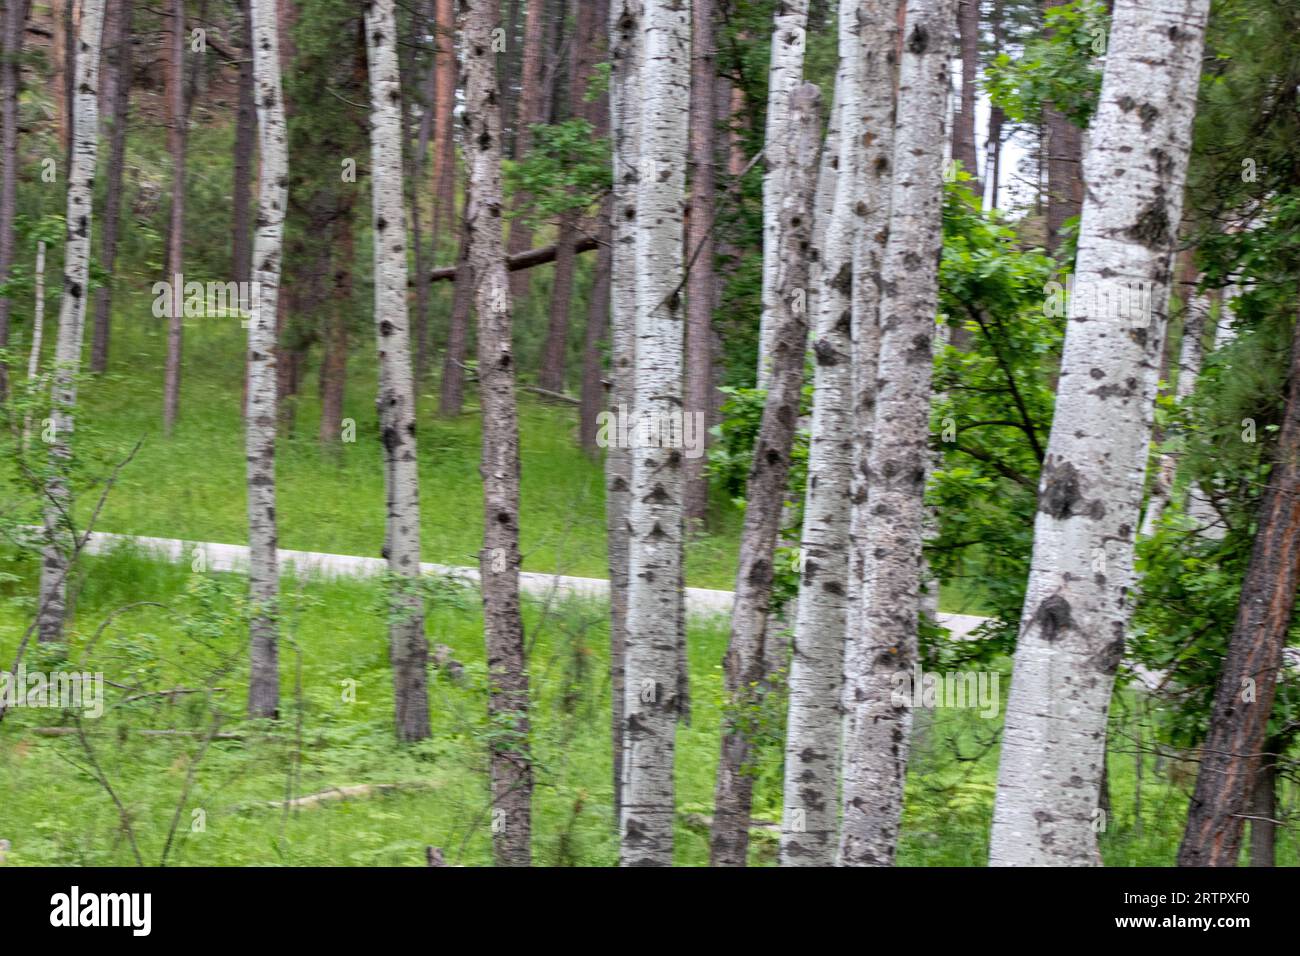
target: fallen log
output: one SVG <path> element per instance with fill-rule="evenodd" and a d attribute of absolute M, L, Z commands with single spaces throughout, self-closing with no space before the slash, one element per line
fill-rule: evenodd
<path fill-rule="evenodd" d="M 506 263 L 508 271 L 519 271 L 552 262 L 556 259 L 558 248 L 557 244 L 531 250 L 508 257 Z M 448 281 L 454 280 L 457 270 L 457 266 L 450 266 L 429 271 L 429 282 Z M 597 240 L 590 236 L 582 236 L 574 243 L 574 254 L 595 250 L 598 244 Z"/>

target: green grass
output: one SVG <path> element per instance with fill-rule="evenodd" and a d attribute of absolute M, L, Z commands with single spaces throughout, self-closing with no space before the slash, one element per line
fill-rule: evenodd
<path fill-rule="evenodd" d="M 238 600 L 245 583 L 234 575 L 202 575 L 124 549 L 86 562 L 78 580 L 77 610 L 67 656 L 75 662 L 112 610 L 146 597 L 168 608 L 137 607 L 112 618 L 81 669 L 100 670 L 115 683 L 160 688 L 201 685 L 200 673 L 213 661 L 229 659 L 234 668 L 216 681 L 224 730 L 244 733 L 241 741 L 215 741 L 197 766 L 191 794 L 179 799 L 201 741 L 127 733 L 140 727 L 205 729 L 209 715 L 194 695 L 124 703 L 130 691 L 108 688 L 109 710 L 99 721 L 86 721 L 99 765 L 128 813 L 146 864 L 158 862 L 178 805 L 181 813 L 169 865 L 420 865 L 426 845 L 442 847 L 449 861 L 481 866 L 491 862 L 482 622 L 477 593 L 440 589 L 427 618 L 430 641 L 448 645 L 467 671 L 463 683 L 431 668 L 432 739 L 416 746 L 398 745 L 393 738 L 391 682 L 378 583 L 361 580 L 287 582 L 285 590 L 281 720 L 273 724 L 245 721 L 245 628 Z M 612 809 L 606 609 L 573 600 L 548 607 L 526 601 L 536 781 L 533 850 L 538 864 L 607 865 L 617 861 L 617 841 Z M 39 737 L 33 728 L 68 723 L 60 711 L 17 708 L 0 725 L 0 836 L 11 841 L 10 864 L 130 864 L 134 860 L 112 800 L 76 737 Z M 938 710 L 915 737 L 899 856 L 903 865 L 982 865 L 985 860 L 1001 721 L 980 719 L 973 711 Z M 677 864 L 698 866 L 707 862 L 707 833 L 699 818 L 710 813 L 722 715 L 721 666 L 727 631 L 721 621 L 696 619 L 690 625 L 692 720 L 679 729 L 676 768 L 678 803 Z M 1141 836 L 1134 825 L 1135 762 L 1120 733 L 1112 733 L 1111 788 L 1114 812 L 1101 846 L 1109 864 L 1171 865 L 1185 814 L 1186 794 L 1144 757 Z M 30 615 L 35 561 L 10 557 L 2 568 L 14 576 L 0 586 L 0 659 L 9 662 Z M 412 789 L 289 812 L 267 806 L 270 801 L 364 783 L 418 785 Z M 756 818 L 780 821 L 780 747 L 768 742 L 756 764 Z M 760 831 L 752 843 L 752 863 L 774 863 L 774 837 Z M 1300 854 L 1294 833 L 1279 832 L 1279 864 L 1295 864 Z M 33 648 L 27 666 L 55 670 L 60 664 Z M 1282 805 L 1295 801 L 1295 784 L 1284 784 Z M 357 700 L 348 703 L 343 690 L 354 680 Z M 204 815 L 202 832 L 192 830 L 199 809 Z M 229 593 L 210 592 L 221 581 Z"/>
<path fill-rule="evenodd" d="M 117 318 L 109 376 L 87 380 L 80 390 L 79 423 L 84 423 L 106 462 L 143 437 L 141 453 L 124 471 L 97 526 L 97 530 L 228 543 L 246 542 L 244 435 L 240 414 L 244 333 L 235 318 L 187 320 L 180 420 L 170 439 L 161 432 L 161 392 L 166 325 L 151 315 L 147 298 L 124 301 Z M 382 545 L 384 513 L 383 473 L 374 404 L 375 373 L 369 332 L 359 336 L 350 363 L 344 415 L 356 422 L 356 441 L 324 450 L 317 442 L 319 407 L 314 366 L 296 403 L 293 429 L 285 433 L 278 448 L 279 542 L 285 548 L 375 556 Z M 606 577 L 603 466 L 577 449 L 575 409 L 543 404 L 520 392 L 521 542 L 525 570 Z M 483 503 L 479 473 L 480 421 L 474 390 L 468 391 L 465 414 L 450 422 L 436 417 L 437 385 L 426 383 L 418 402 L 422 552 L 425 560 L 456 565 L 475 565 L 482 540 Z M 740 513 L 727 501 L 715 503 L 710 532 L 693 540 L 688 548 L 688 583 L 694 587 L 733 588 Z"/>

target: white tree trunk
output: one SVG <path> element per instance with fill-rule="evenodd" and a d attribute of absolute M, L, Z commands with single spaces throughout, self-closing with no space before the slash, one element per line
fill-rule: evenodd
<path fill-rule="evenodd" d="M 34 280 L 35 285 L 33 326 L 27 373 L 29 385 L 35 380 L 38 372 L 43 341 L 45 304 L 45 279 L 46 243 L 41 239 L 37 245 L 37 251 Z M 22 437 L 22 446 L 25 451 L 29 444 L 31 419 L 30 412 L 25 415 Z"/>
<path fill-rule="evenodd" d="M 1209 300 L 1207 294 L 1192 288 L 1184 305 L 1182 338 L 1180 349 L 1175 397 L 1181 405 L 1193 394 L 1200 369 L 1203 351 L 1202 341 L 1208 316 Z M 1180 456 L 1173 451 L 1164 451 L 1159 457 L 1156 474 L 1147 508 L 1143 516 L 1140 537 L 1149 537 L 1154 533 L 1165 510 L 1172 500 Z"/>
<path fill-rule="evenodd" d="M 1099 862 L 1095 831 L 1109 702 L 1130 616 L 1133 556 L 1165 325 L 1176 228 L 1180 215 L 1209 0 L 1116 0 L 1100 98 L 1084 172 L 1086 184 L 1071 315 L 1068 321 L 1053 425 L 1041 476 L 1032 559 L 1005 722 L 990 847 L 990 865 L 1087 865 Z M 1127 288 L 1149 290 L 1149 309 L 1136 302 L 1118 310 L 1098 308 Z"/>
<path fill-rule="evenodd" d="M 423 601 L 419 592 L 420 520 L 414 392 L 407 300 L 407 263 L 402 159 L 401 96 L 393 0 L 374 0 L 365 7 L 366 46 L 371 98 L 371 177 L 373 204 L 375 316 L 379 362 L 378 412 L 385 471 L 386 505 L 386 554 L 389 572 L 389 623 L 390 655 L 393 668 L 397 736 L 405 742 L 427 738 L 430 732 L 427 690 L 427 641 L 424 634 Z"/>
<path fill-rule="evenodd" d="M 252 265 L 255 301 L 249 303 L 248 327 L 246 432 L 247 492 L 250 555 L 249 572 L 251 605 L 249 715 L 255 717 L 276 717 L 279 691 L 277 602 L 278 590 L 275 449 L 277 426 L 276 330 L 288 177 L 287 134 L 280 73 L 278 24 L 275 0 L 254 0 L 251 9 L 253 63 L 260 157 L 258 213 Z"/>
<path fill-rule="evenodd" d="M 846 625 L 847 644 L 842 665 L 846 665 L 855 635 L 863 634 L 862 594 L 867 546 L 867 461 L 875 415 L 875 397 L 879 342 L 879 306 L 883 280 L 883 265 L 891 205 L 899 17 L 902 0 L 865 0 L 859 11 L 859 31 L 862 44 L 862 82 L 858 126 L 865 131 L 859 159 L 860 195 L 857 211 L 861 217 L 854 243 L 851 323 L 853 341 L 851 426 L 853 446 L 850 485 L 848 606 Z"/>
<path fill-rule="evenodd" d="M 683 619 L 682 573 L 684 550 L 682 448 L 678 447 L 637 447 L 632 455 L 626 664 L 623 804 L 621 814 L 621 861 L 623 865 L 671 865 L 673 851 L 675 726 L 682 700 L 679 667 Z M 681 0 L 645 0 L 640 102 L 631 106 L 641 112 L 636 214 L 635 269 L 635 422 L 680 420 L 683 407 L 683 218 L 690 82 L 690 4 Z"/>
<path fill-rule="evenodd" d="M 915 659 L 921 576 L 925 478 L 930 454 L 928 445 L 933 343 L 938 300 L 938 265 L 942 242 L 943 155 L 946 141 L 944 119 L 957 0 L 909 0 L 899 83 L 891 203 L 879 314 L 880 335 L 875 418 L 867 462 L 868 497 L 863 533 L 867 542 L 861 597 L 861 620 L 849 635 L 845 672 L 845 762 L 840 862 L 845 865 L 890 865 L 895 855 L 907 761 L 911 712 L 891 699 L 895 673 L 911 670 Z"/>
<path fill-rule="evenodd" d="M 68 179 L 64 272 L 52 392 L 53 441 L 50 446 L 51 476 L 47 482 L 44 521 L 46 539 L 41 572 L 38 613 L 38 641 L 50 642 L 62 639 L 66 605 L 66 578 L 73 548 L 72 495 L 68 484 L 74 416 L 84 334 L 86 301 L 88 295 L 94 183 L 98 140 L 97 92 L 104 0 L 83 0 L 76 58 L 76 76 L 71 135 L 73 147 Z"/>
<path fill-rule="evenodd" d="M 641 41 L 642 0 L 615 0 L 610 6 L 610 130 L 613 143 L 613 193 L 611 219 L 611 268 L 610 401 L 615 413 L 634 408 L 636 293 L 636 219 L 639 152 Z M 628 590 L 629 516 L 632 459 L 630 450 L 617 441 L 605 448 L 606 518 L 610 590 L 610 653 L 613 763 L 616 819 L 620 818 L 623 775 L 625 658 Z"/>
<path fill-rule="evenodd" d="M 784 179 L 790 158 L 789 138 L 791 134 L 789 108 L 790 95 L 801 82 L 806 42 L 808 0 L 781 0 L 776 6 L 769 73 L 768 99 L 764 141 L 765 173 L 763 187 L 763 261 L 760 329 L 756 379 L 758 388 L 766 388 L 770 375 L 770 362 L 776 323 L 774 302 L 781 237 L 779 233 L 780 206 L 784 192 Z"/>
<path fill-rule="evenodd" d="M 532 772 L 529 748 L 529 696 L 519 592 L 519 453 L 511 320 L 511 293 L 505 261 L 501 161 L 501 125 L 492 31 L 499 17 L 497 0 L 471 0 L 465 21 L 466 147 L 469 187 L 465 216 L 478 325 L 479 394 L 483 420 L 481 473 L 485 502 L 485 533 L 480 562 L 489 677 L 489 718 L 498 735 L 492 743 L 491 773 L 494 815 L 494 854 L 498 865 L 523 866 L 530 864 Z"/>
<path fill-rule="evenodd" d="M 823 149 L 836 155 L 823 157 L 814 214 L 825 222 L 814 221 L 813 259 L 820 264 L 809 297 L 813 309 L 814 397 L 800 553 L 800 580 L 788 684 L 789 698 L 780 863 L 789 866 L 828 866 L 834 863 L 837 843 L 840 712 L 847 599 L 849 498 L 852 464 L 852 307 L 853 257 L 858 221 L 854 206 L 862 192 L 858 160 L 862 135 L 857 134 L 863 88 L 859 0 L 840 0 L 838 24 L 839 63 L 831 122 Z M 840 125 L 848 126 L 851 135 L 838 136 Z"/>
<path fill-rule="evenodd" d="M 811 221 L 814 201 L 820 120 L 820 92 L 814 84 L 803 84 L 791 96 L 789 130 L 793 137 L 780 212 L 782 245 L 773 300 L 776 318 L 769 385 L 746 485 L 746 507 L 741 538 L 729 643 L 723 667 L 727 706 L 716 785 L 710 861 L 712 865 L 741 866 L 746 864 L 753 787 L 752 740 L 747 718 L 759 706 L 764 679 L 771 656 L 767 645 L 775 556 L 789 483 L 791 453 L 799 417 L 808 335 L 806 303 L 809 280 Z"/>

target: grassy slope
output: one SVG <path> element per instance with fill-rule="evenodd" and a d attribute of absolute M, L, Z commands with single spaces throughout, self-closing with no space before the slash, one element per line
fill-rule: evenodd
<path fill-rule="evenodd" d="M 283 653 L 283 720 L 269 732 L 242 722 L 244 674 L 235 671 L 222 681 L 226 728 L 250 735 L 242 742 L 216 742 L 198 767 L 194 790 L 184 804 L 170 862 L 185 864 L 421 864 L 425 845 L 442 846 L 451 862 L 490 863 L 483 647 L 476 593 L 441 599 L 428 616 L 430 640 L 449 645 L 468 672 L 463 684 L 435 672 L 430 688 L 435 737 L 418 747 L 400 747 L 391 737 L 391 689 L 383 623 L 374 582 L 307 582 L 286 591 L 298 595 Z M 573 602 L 546 609 L 527 604 L 537 777 L 534 848 L 537 863 L 613 864 L 617 853 L 611 806 L 606 635 L 603 608 Z M 39 738 L 30 728 L 62 722 L 57 711 L 12 710 L 0 729 L 0 834 L 13 842 L 10 863 L 127 864 L 132 860 L 108 795 L 86 769 L 87 760 L 76 738 Z M 941 711 L 916 741 L 899 862 L 916 865 L 982 865 L 996 769 L 998 721 L 981 720 L 973 711 Z M 88 561 L 72 644 L 74 660 L 111 609 L 148 594 L 172 609 L 138 608 L 114 620 L 99 641 L 90 661 L 119 682 L 155 661 L 165 662 L 149 686 L 172 687 L 193 683 L 194 646 L 179 623 L 195 619 L 197 574 L 125 552 Z M 158 861 L 197 742 L 115 734 L 117 727 L 203 727 L 205 719 L 189 697 L 174 704 L 151 701 L 116 707 L 92 726 L 98 761 L 130 812 L 146 863 Z M 697 620 L 691 626 L 692 722 L 678 733 L 678 863 L 703 864 L 707 859 L 707 834 L 693 814 L 709 813 L 721 718 L 721 660 L 727 633 L 717 622 Z M 1109 864 L 1172 864 L 1185 813 L 1186 795 L 1144 760 L 1142 836 L 1133 827 L 1135 764 L 1121 733 L 1113 733 L 1110 773 L 1115 813 L 1101 843 Z M 352 784 L 420 781 L 432 787 L 287 813 L 264 806 L 285 797 L 301 718 L 301 764 L 291 792 L 300 795 Z M 30 610 L 30 565 L 0 601 L 0 659 L 9 659 Z M 757 816 L 779 821 L 780 748 L 768 744 L 758 765 Z M 203 637 L 242 662 L 245 629 L 233 612 Z M 1293 832 L 1279 833 L 1279 862 L 1295 864 L 1300 854 Z M 754 843 L 753 862 L 772 862 L 774 847 L 769 836 Z M 301 708 L 295 692 L 296 646 L 301 652 Z M 345 703 L 342 688 L 356 680 L 357 702 Z M 205 811 L 203 832 L 192 832 L 195 809 Z M 215 576 L 239 592 L 243 583 L 230 576 Z M 1294 800 L 1295 785 L 1285 784 L 1282 801 Z"/>
<path fill-rule="evenodd" d="M 118 310 L 110 377 L 88 383 L 81 391 L 81 420 L 89 425 L 106 460 L 141 436 L 145 447 L 124 474 L 98 525 L 100 530 L 232 543 L 246 541 L 243 434 L 240 416 L 243 332 L 235 318 L 187 320 L 180 423 L 170 440 L 161 436 L 161 387 L 166 328 L 150 314 L 149 300 L 136 298 Z M 375 383 L 370 334 L 357 335 L 349 370 L 345 415 L 356 421 L 356 441 L 324 452 L 316 441 L 319 410 L 314 369 L 297 399 L 295 429 L 281 442 L 278 472 L 281 547 L 376 556 L 383 541 L 383 480 L 374 406 Z M 577 450 L 575 410 L 540 404 L 521 394 L 522 499 L 521 524 L 524 569 L 600 577 L 606 576 L 602 466 Z M 436 385 L 427 385 L 420 398 L 418 446 L 421 464 L 423 558 L 456 565 L 476 564 L 482 536 L 482 498 L 478 466 L 480 431 L 475 395 L 470 391 L 465 414 L 452 422 L 436 418 Z M 713 531 L 690 545 L 688 579 L 694 587 L 732 588 L 740 514 L 728 502 L 718 502 Z"/>

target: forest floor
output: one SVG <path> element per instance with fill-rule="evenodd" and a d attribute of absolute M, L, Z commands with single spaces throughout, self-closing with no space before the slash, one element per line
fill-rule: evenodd
<path fill-rule="evenodd" d="M 479 596 L 454 578 L 431 577 L 426 633 L 463 667 L 430 667 L 431 739 L 413 746 L 395 742 L 383 595 L 378 578 L 287 577 L 283 587 L 280 720 L 246 721 L 246 583 L 238 573 L 163 561 L 128 544 L 80 562 L 67 650 L 27 649 L 27 670 L 85 669 L 105 674 L 109 709 L 79 737 L 71 712 L 14 707 L 0 725 L 0 838 L 10 842 L 7 864 L 129 864 L 136 860 L 182 864 L 421 865 L 426 846 L 439 846 L 450 863 L 481 865 L 491 861 L 486 681 Z M 141 438 L 144 443 L 109 495 L 96 531 L 237 544 L 245 540 L 243 429 L 240 420 L 243 332 L 233 319 L 187 322 L 180 424 L 169 439 L 160 434 L 163 327 L 141 300 L 120 303 L 111 373 L 82 387 L 77 433 L 83 519 L 103 479 Z M 607 608 L 591 595 L 547 591 L 524 599 L 533 705 L 534 859 L 541 864 L 613 864 L 618 854 L 612 803 Z M 305 381 L 278 459 L 280 544 L 288 549 L 375 558 L 383 538 L 383 486 L 373 408 L 374 364 L 360 357 L 351 363 L 345 414 L 356 421 L 356 441 L 324 450 L 318 442 L 315 376 Z M 1000 714 L 984 718 L 974 708 L 918 711 L 899 854 L 904 865 L 983 865 L 997 768 Z M 606 572 L 601 466 L 576 449 L 573 410 L 521 397 L 523 567 L 530 572 L 602 579 Z M 1110 865 L 1170 865 L 1174 860 L 1195 764 L 1150 752 L 1158 718 L 1137 690 L 1118 694 L 1109 737 L 1111 813 L 1100 846 Z M 437 420 L 432 385 L 421 390 L 419 435 L 424 559 L 443 565 L 473 566 L 482 540 L 478 415 L 471 392 L 463 417 Z M 689 618 L 691 718 L 677 733 L 678 864 L 704 864 L 723 709 L 722 660 L 727 638 L 726 620 L 715 614 Z M 774 863 L 780 810 L 784 697 L 779 684 L 765 707 L 755 765 L 754 863 Z M 688 583 L 723 591 L 733 587 L 741 511 L 719 496 L 707 532 L 688 547 Z M 37 568 L 33 555 L 0 550 L 0 662 L 11 663 L 33 613 Z M 944 611 L 979 614 L 979 601 L 955 586 L 941 591 Z M 1300 863 L 1300 839 L 1279 831 L 1278 863 Z M 1300 787 L 1284 781 L 1279 800 L 1293 809 Z M 1009 661 L 998 662 L 1002 702 L 1009 688 Z"/>
<path fill-rule="evenodd" d="M 8 864 L 131 864 L 133 839 L 146 863 L 159 863 L 170 836 L 169 864 L 421 865 L 426 845 L 441 847 L 450 863 L 490 863 L 486 691 L 481 612 L 477 592 L 445 581 L 431 596 L 426 632 L 463 666 L 430 668 L 431 740 L 400 746 L 392 736 L 392 692 L 380 583 L 375 579 L 298 579 L 285 582 L 281 720 L 254 723 L 243 718 L 246 632 L 242 577 L 163 562 L 126 546 L 83 560 L 67 652 L 28 648 L 27 669 L 73 667 L 105 673 L 109 708 L 99 720 L 85 720 L 87 752 L 69 712 L 15 707 L 0 725 L 0 837 L 11 841 Z M 616 862 L 617 841 L 612 809 L 606 607 L 572 596 L 549 602 L 525 599 L 536 778 L 533 849 L 538 864 L 606 865 Z M 1001 716 L 983 717 L 975 708 L 918 711 L 899 859 L 904 865 L 982 865 L 992 807 Z M 1172 865 L 1195 765 L 1136 751 L 1133 741 L 1152 740 L 1154 724 L 1140 694 L 1123 692 L 1112 716 L 1110 775 L 1112 811 L 1100 845 L 1110 865 Z M 717 616 L 690 617 L 691 720 L 677 731 L 678 864 L 703 865 L 723 710 L 721 662 L 728 630 Z M 756 764 L 754 864 L 774 862 L 780 795 L 783 694 L 773 694 Z M 9 562 L 0 585 L 0 659 L 10 663 L 32 610 L 35 561 Z M 140 696 L 133 688 L 199 688 L 211 685 L 225 738 L 204 742 L 215 724 L 201 694 Z M 1300 842 L 1286 829 L 1279 832 L 1279 865 L 1300 863 Z M 1300 788 L 1284 782 L 1279 798 L 1290 807 Z M 139 729 L 182 730 L 194 736 L 142 735 Z M 999 695 L 1004 702 L 1010 679 L 1003 661 Z M 291 809 L 284 801 L 322 794 Z M 113 798 L 125 807 L 130 838 Z M 143 599 L 160 604 L 119 609 Z"/>

